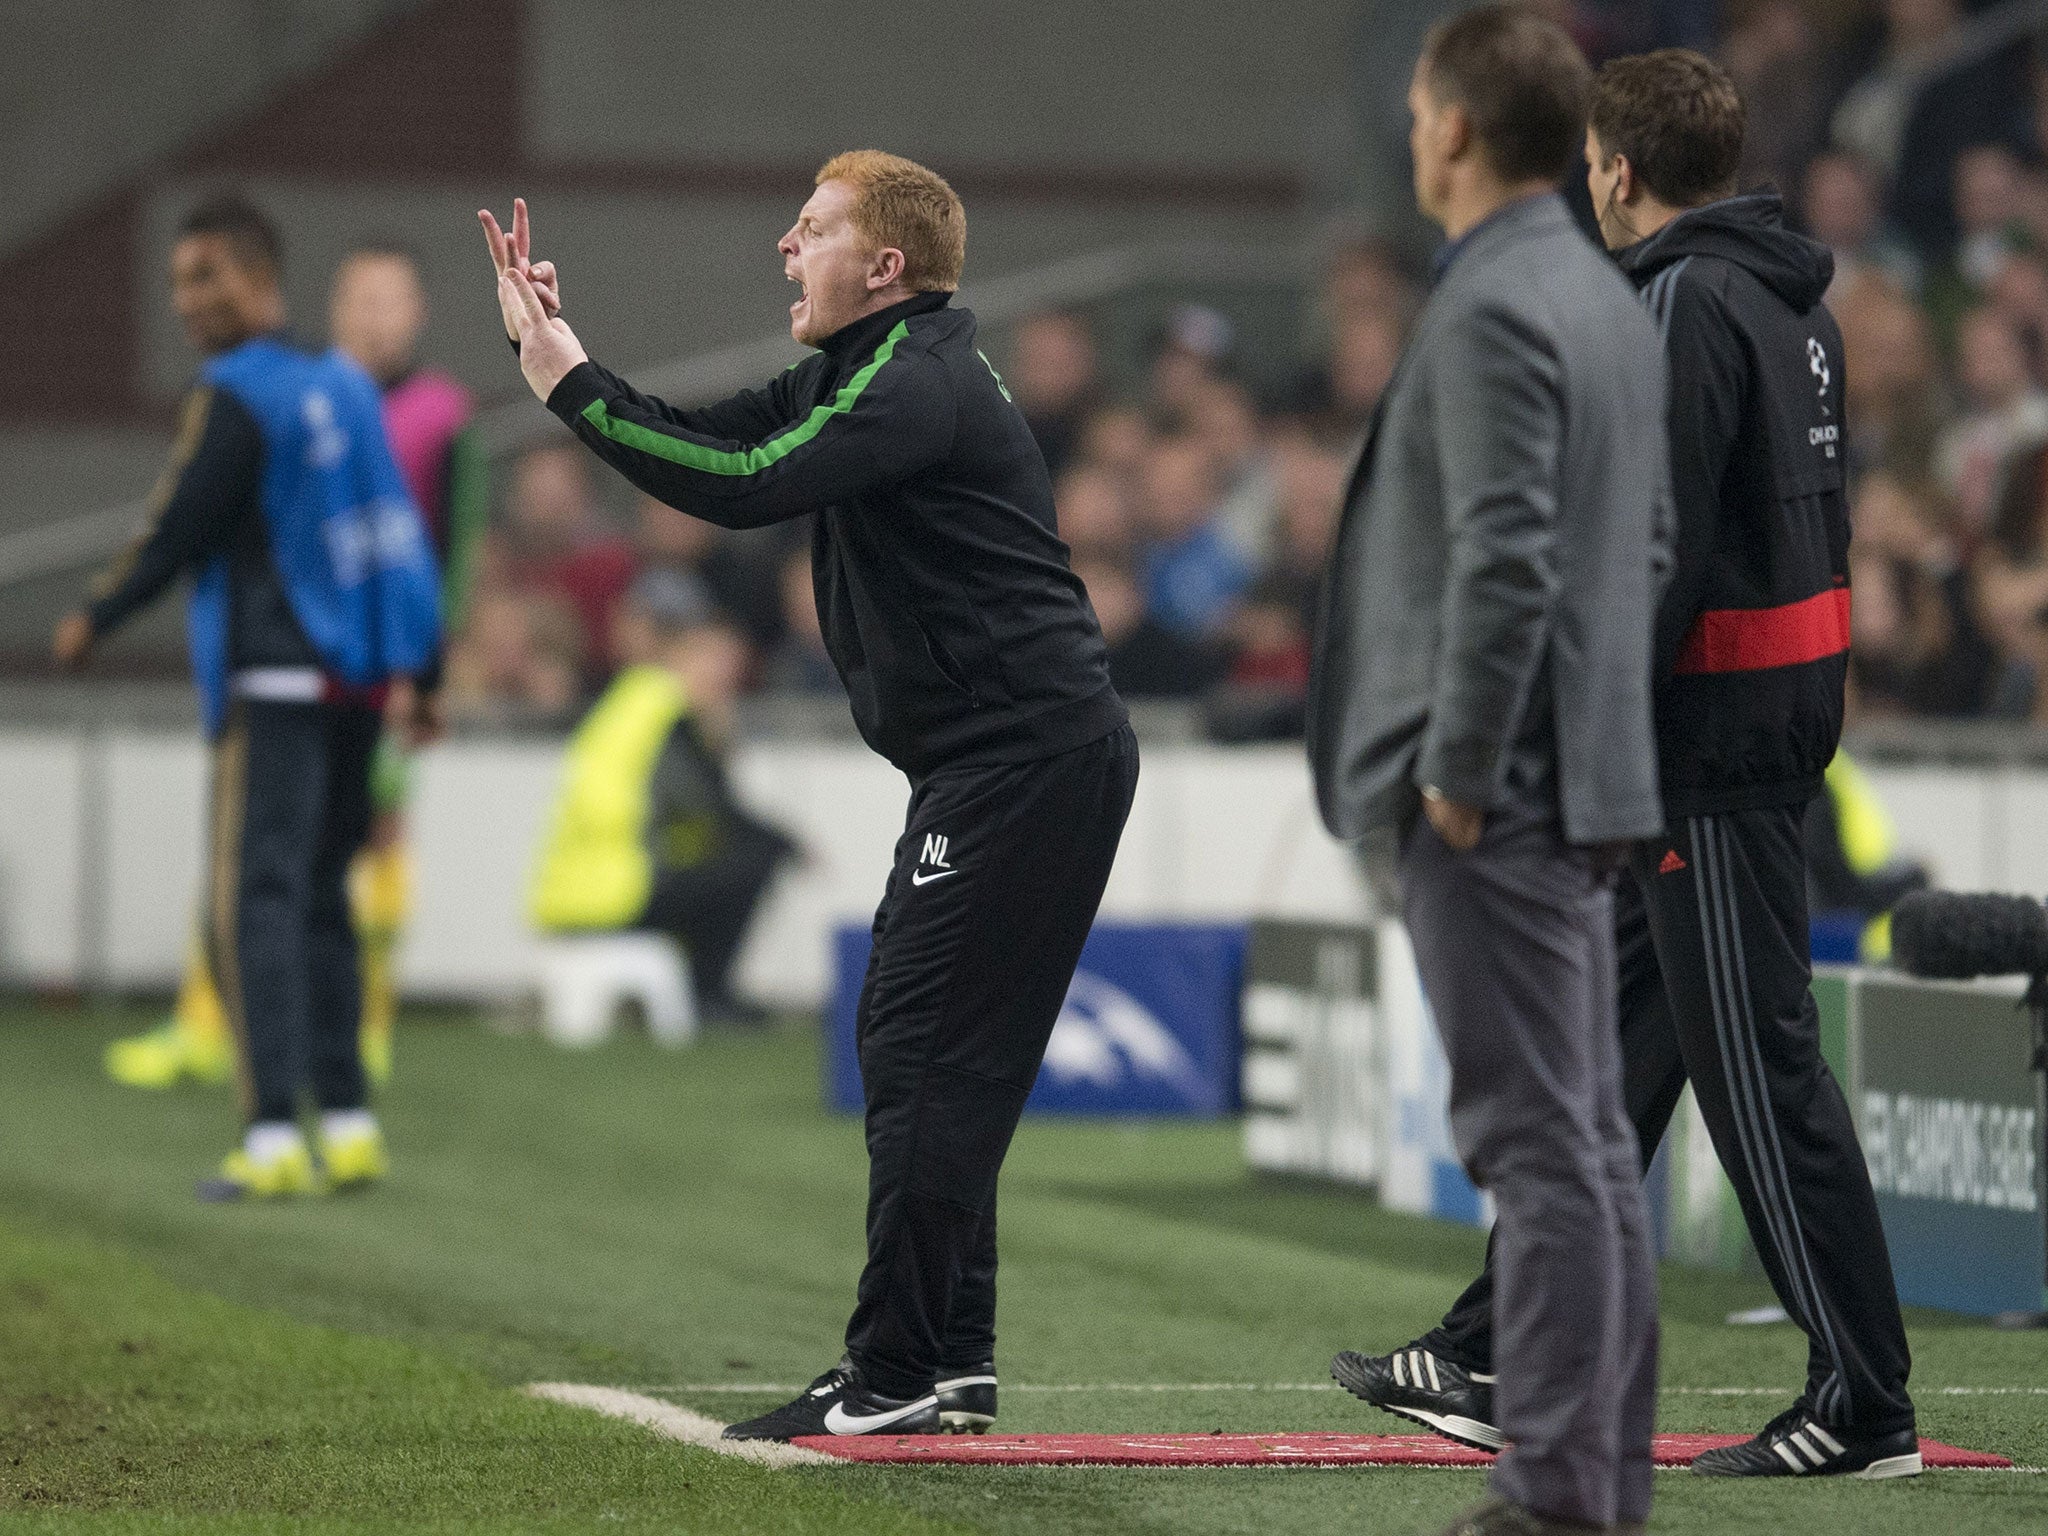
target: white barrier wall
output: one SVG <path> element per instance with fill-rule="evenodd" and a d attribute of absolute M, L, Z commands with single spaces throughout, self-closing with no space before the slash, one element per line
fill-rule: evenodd
<path fill-rule="evenodd" d="M 85 964 L 87 916 L 83 807 L 88 789 L 85 743 L 75 734 L 58 731 L 18 731 L 0 735 L 0 978 L 38 985 L 62 985 L 79 978 Z"/>
<path fill-rule="evenodd" d="M 205 752 L 186 732 L 128 730 L 103 732 L 0 729 L 0 982 L 37 986 L 168 987 L 177 975 L 190 927 L 204 842 Z M 1136 804 L 1104 905 L 1121 917 L 1245 918 L 1254 913 L 1345 922 L 1367 915 L 1344 851 L 1319 828 L 1298 747 L 1233 748 L 1148 746 Z M 559 748 L 550 742 L 497 739 L 446 744 L 421 760 L 412 820 L 418 897 L 403 956 L 407 984 L 421 994 L 500 998 L 524 991 L 532 971 L 532 942 L 522 917 L 526 875 L 553 790 Z M 877 901 L 908 796 L 902 777 L 858 744 L 768 741 L 741 751 L 735 780 L 750 802 L 794 831 L 812 855 L 772 896 L 742 960 L 741 984 L 767 999 L 815 1005 L 827 987 L 827 932 L 836 922 L 865 919 Z M 2048 770 L 1872 767 L 1869 777 L 1896 817 L 1901 844 L 1953 888 L 2048 892 Z"/>
<path fill-rule="evenodd" d="M 65 733 L 0 730 L 0 981 L 41 986 L 165 987 L 175 980 L 189 935 L 204 846 L 205 754 L 193 736 L 176 732 Z M 1364 907 L 1342 850 L 1317 826 L 1297 748 L 1221 749 L 1181 746 L 1147 750 L 1136 804 L 1105 902 L 1105 912 L 1130 917 L 1239 918 L 1255 910 L 1308 918 L 1359 919 Z M 451 742 L 421 759 L 411 820 L 417 899 L 402 958 L 407 986 L 425 995 L 502 998 L 525 990 L 533 969 L 532 940 L 523 918 L 526 879 L 554 788 L 560 748 L 543 740 Z M 775 741 L 744 748 L 734 766 L 739 792 L 757 809 L 787 826 L 809 850 L 809 860 L 781 882 L 761 916 L 741 963 L 741 985 L 770 1000 L 816 1005 L 827 987 L 827 934 L 837 922 L 866 920 L 879 896 L 908 799 L 904 778 L 858 744 Z"/>

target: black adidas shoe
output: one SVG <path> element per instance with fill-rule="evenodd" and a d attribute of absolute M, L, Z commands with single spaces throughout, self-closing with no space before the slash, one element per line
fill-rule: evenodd
<path fill-rule="evenodd" d="M 851 1436 L 881 1434 L 911 1435 L 936 1433 L 939 1428 L 938 1399 L 929 1393 L 914 1399 L 891 1399 L 861 1385 L 856 1368 L 844 1360 L 817 1379 L 791 1403 L 754 1419 L 726 1427 L 724 1439 L 784 1441 L 811 1435 Z"/>
<path fill-rule="evenodd" d="M 1493 1376 L 1468 1370 L 1415 1344 L 1388 1355 L 1374 1357 L 1347 1351 L 1336 1356 L 1331 1363 L 1331 1376 L 1350 1393 L 1375 1407 L 1418 1423 L 1452 1440 L 1485 1451 L 1501 1451 L 1507 1441 L 1493 1421 Z"/>
<path fill-rule="evenodd" d="M 1917 1476 L 1924 1470 L 1916 1432 L 1910 1428 L 1884 1435 L 1864 1436 L 1820 1425 L 1803 1402 L 1777 1416 L 1749 1441 L 1704 1452 L 1693 1461 L 1692 1470 L 1700 1475 L 1738 1477 L 1840 1476 L 1873 1480 Z"/>
<path fill-rule="evenodd" d="M 997 1411 L 997 1379 L 991 1360 L 960 1374 L 943 1374 L 934 1386 L 942 1432 L 983 1434 L 993 1424 Z"/>

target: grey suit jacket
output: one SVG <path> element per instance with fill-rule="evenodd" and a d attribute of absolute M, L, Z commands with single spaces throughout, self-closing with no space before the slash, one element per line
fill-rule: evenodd
<path fill-rule="evenodd" d="M 1674 529 L 1668 478 L 1663 351 L 1653 322 L 1624 277 L 1574 226 L 1561 199 L 1545 195 L 1511 205 L 1473 232 L 1425 306 L 1349 485 L 1318 627 L 1309 705 L 1308 748 L 1322 816 L 1333 833 L 1348 838 L 1407 821 L 1425 784 L 1484 809 L 1500 806 L 1509 748 L 1528 727 L 1531 701 L 1552 711 L 1564 836 L 1580 845 L 1650 836 L 1663 825 L 1651 713 L 1653 617 L 1669 566 Z"/>

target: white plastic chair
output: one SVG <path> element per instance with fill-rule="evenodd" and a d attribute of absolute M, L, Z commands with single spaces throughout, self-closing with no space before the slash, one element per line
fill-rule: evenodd
<path fill-rule="evenodd" d="M 541 940 L 539 970 L 543 1032 L 550 1042 L 565 1047 L 594 1047 L 609 1037 L 625 1004 L 638 1004 L 652 1039 L 672 1048 L 689 1044 L 697 1035 L 698 1023 L 688 958 L 668 937 L 654 933 L 637 931 L 553 936 Z"/>

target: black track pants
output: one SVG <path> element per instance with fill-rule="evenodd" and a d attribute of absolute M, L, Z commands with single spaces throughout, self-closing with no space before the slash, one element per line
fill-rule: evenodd
<path fill-rule="evenodd" d="M 251 1121 L 292 1121 L 307 1088 L 320 1109 L 360 1108 L 367 1098 L 358 1042 L 361 1018 L 359 954 L 345 887 L 350 863 L 368 838 L 370 765 L 382 728 L 378 712 L 357 706 L 241 700 L 215 748 L 207 935 L 212 972 L 239 1048 L 244 1112 Z"/>
<path fill-rule="evenodd" d="M 874 1388 L 895 1397 L 926 1392 L 943 1364 L 965 1366 L 992 1358 L 994 1333 L 996 1180 L 1105 887 L 1135 788 L 1139 764 L 1135 738 L 1126 727 L 1087 746 L 1039 761 L 940 771 L 915 784 L 906 827 L 874 926 L 875 941 L 857 1014 L 869 1160 L 868 1257 L 846 1338 L 847 1351 Z"/>
<path fill-rule="evenodd" d="M 1781 1303 L 1811 1341 L 1806 1398 L 1824 1424 L 1872 1433 L 1891 1432 L 1915 1422 L 1906 1386 L 1910 1359 L 1887 1248 L 1865 1163 L 1842 1090 L 1820 1053 L 1818 1012 L 1812 998 L 1801 807 L 1773 807 L 1682 819 L 1667 840 L 1638 846 L 1616 902 L 1624 1100 L 1646 1159 L 1658 1145 L 1689 1077 L 1717 1153 L 1737 1192 L 1755 1246 Z M 1471 1368 L 1492 1369 L 1492 1259 L 1488 1266 L 1426 1340 L 1429 1347 Z"/>

